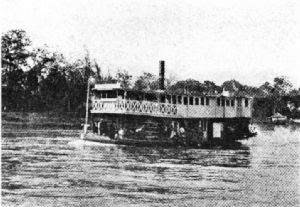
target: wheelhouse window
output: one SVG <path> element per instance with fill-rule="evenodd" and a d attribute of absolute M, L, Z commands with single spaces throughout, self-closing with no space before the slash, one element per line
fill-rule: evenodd
<path fill-rule="evenodd" d="M 107 98 L 117 98 L 117 92 L 115 91 L 108 91 L 108 95 Z"/>
<path fill-rule="evenodd" d="M 204 97 L 201 97 L 201 105 L 204 105 Z"/>
<path fill-rule="evenodd" d="M 209 105 L 210 100 L 209 99 L 207 96 L 206 101 L 206 105 Z"/>
<path fill-rule="evenodd" d="M 189 97 L 189 104 L 191 105 L 195 104 L 193 103 L 194 101 L 194 97 Z"/>
<path fill-rule="evenodd" d="M 245 100 L 245 107 L 248 107 L 249 106 L 249 102 L 247 98 Z"/>
<path fill-rule="evenodd" d="M 197 96 L 195 99 L 195 105 L 199 105 L 199 98 Z"/>
<path fill-rule="evenodd" d="M 102 97 L 100 98 L 109 98 L 109 94 L 108 91 L 104 91 L 101 93 Z"/>
<path fill-rule="evenodd" d="M 188 105 L 188 98 L 186 97 L 184 97 L 184 102 L 183 100 L 184 104 L 184 105 Z"/>
<path fill-rule="evenodd" d="M 105 99 L 108 98 L 119 98 L 123 99 L 124 97 L 124 92 L 125 94 L 124 90 L 103 90 L 99 91 L 93 90 L 92 92 L 95 98 Z"/>

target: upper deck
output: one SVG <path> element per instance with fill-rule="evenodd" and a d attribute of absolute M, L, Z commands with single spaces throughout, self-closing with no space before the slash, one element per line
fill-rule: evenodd
<path fill-rule="evenodd" d="M 227 118 L 242 117 L 251 118 L 252 104 L 252 98 L 248 97 L 238 97 L 221 94 L 212 96 L 205 95 L 201 96 L 196 96 L 181 94 L 169 94 L 162 91 L 152 92 L 143 92 L 130 90 L 126 91 L 122 89 L 119 84 L 97 84 L 93 90 L 92 105 L 92 109 L 91 113 L 106 114 L 120 114 L 143 115 L 159 117 L 182 118 Z"/>

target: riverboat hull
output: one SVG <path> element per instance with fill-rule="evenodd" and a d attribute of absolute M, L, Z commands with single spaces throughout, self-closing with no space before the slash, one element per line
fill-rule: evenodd
<path fill-rule="evenodd" d="M 213 148 L 219 146 L 230 148 L 238 146 L 236 145 L 240 146 L 236 140 L 227 141 L 216 139 L 212 139 L 208 142 L 202 143 L 189 143 L 185 141 L 182 139 L 177 139 L 171 140 L 173 139 L 155 140 L 139 140 L 126 138 L 122 139 L 112 139 L 107 136 L 103 136 L 103 135 L 100 136 L 93 133 L 89 133 L 85 134 L 82 134 L 81 138 L 86 141 L 99 143 L 104 144 L 122 145 L 126 145 L 138 147 L 154 147 L 171 148 L 178 147 L 199 148 Z M 252 134 L 253 137 L 256 134 Z"/>
<path fill-rule="evenodd" d="M 157 118 L 146 116 L 131 116 L 129 115 L 121 116 L 109 114 L 103 115 L 99 116 L 93 116 L 91 125 L 92 133 L 88 133 L 82 138 L 85 140 L 93 141 L 110 144 L 144 146 L 156 146 L 165 147 L 186 146 L 198 148 L 206 146 L 226 144 L 251 137 L 256 135 L 256 132 L 250 131 L 248 127 L 249 125 L 249 119 L 232 119 L 228 120 L 224 119 L 177 119 Z M 181 127 L 184 126 L 183 132 Z"/>
<path fill-rule="evenodd" d="M 140 140 L 127 138 L 119 139 L 114 139 L 110 138 L 107 136 L 100 135 L 100 136 L 93 133 L 88 133 L 82 136 L 83 140 L 88 141 L 96 142 L 106 144 L 126 145 L 130 145 L 142 147 L 174 147 L 178 145 L 178 144 L 173 141 L 175 140 Z"/>

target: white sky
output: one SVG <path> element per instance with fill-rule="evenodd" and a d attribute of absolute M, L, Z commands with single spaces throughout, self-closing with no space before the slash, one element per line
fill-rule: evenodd
<path fill-rule="evenodd" d="M 1 0 L 1 31 L 5 32 L 11 29 L 25 29 L 36 47 L 45 44 L 62 53 L 67 57 L 71 59 L 82 57 L 85 52 L 85 48 L 90 51 L 91 57 L 96 58 L 105 73 L 108 69 L 113 73 L 118 69 L 125 69 L 135 76 L 145 71 L 158 74 L 158 60 L 166 60 L 166 73 L 175 75 L 178 79 L 193 78 L 200 81 L 211 80 L 219 84 L 230 79 L 235 79 L 243 83 L 257 86 L 266 81 L 272 81 L 275 76 L 287 75 L 295 87 L 300 87 L 300 27 L 300 0 L 211 0 L 207 1 L 201 0 L 196 1 L 126 0 L 28 0 Z"/>

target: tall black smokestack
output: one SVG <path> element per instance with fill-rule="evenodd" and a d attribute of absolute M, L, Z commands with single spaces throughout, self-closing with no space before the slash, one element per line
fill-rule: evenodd
<path fill-rule="evenodd" d="M 159 60 L 159 88 L 160 90 L 164 90 L 165 89 L 164 85 L 164 81 L 165 77 L 164 78 L 165 73 L 164 75 L 165 71 L 165 61 L 161 60 L 160 62 Z"/>

